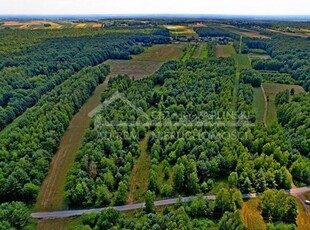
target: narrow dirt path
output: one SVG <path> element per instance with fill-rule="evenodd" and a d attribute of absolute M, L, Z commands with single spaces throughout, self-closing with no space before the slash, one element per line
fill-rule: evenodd
<path fill-rule="evenodd" d="M 265 102 L 264 106 L 264 110 L 263 123 L 266 128 L 267 126 L 267 120 L 268 104 L 267 97 L 265 91 L 263 87 L 263 85 L 261 85 L 261 89 L 264 97 L 264 102 Z"/>
<path fill-rule="evenodd" d="M 36 211 L 49 211 L 66 209 L 65 198 L 64 193 L 66 178 L 67 173 L 70 167 L 74 162 L 75 157 L 78 149 L 83 139 L 84 134 L 87 129 L 89 125 L 90 119 L 88 113 L 99 105 L 100 101 L 101 93 L 107 85 L 108 77 L 104 83 L 97 86 L 94 92 L 88 99 L 77 113 L 73 117 L 70 122 L 70 124 L 63 136 L 60 142 L 59 148 L 54 156 L 50 165 L 48 174 L 43 183 L 41 187 L 40 191 L 35 208 Z"/>

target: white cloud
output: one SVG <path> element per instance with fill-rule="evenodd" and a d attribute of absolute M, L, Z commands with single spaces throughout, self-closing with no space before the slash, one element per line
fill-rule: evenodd
<path fill-rule="evenodd" d="M 310 15 L 310 0 L 221 0 L 137 0 L 1 0 L 0 9 L 0 14 L 231 14 L 254 15 Z"/>

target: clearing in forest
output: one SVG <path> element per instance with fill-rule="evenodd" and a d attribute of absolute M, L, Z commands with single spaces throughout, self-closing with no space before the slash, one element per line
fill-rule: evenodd
<path fill-rule="evenodd" d="M 251 68 L 251 63 L 249 58 L 248 55 L 244 54 L 233 54 L 232 56 L 234 59 L 236 63 L 237 68 L 239 71 L 243 69 L 246 69 Z"/>
<path fill-rule="evenodd" d="M 182 44 L 169 44 L 155 45 L 147 49 L 142 53 L 138 55 L 134 55 L 132 60 L 109 60 L 104 63 L 111 65 L 110 66 L 111 73 L 110 76 L 114 77 L 114 76 L 127 74 L 137 80 L 144 78 L 152 74 L 158 70 L 164 62 L 175 59 L 179 58 L 183 53 L 183 51 L 186 46 L 183 42 Z"/>
<path fill-rule="evenodd" d="M 254 93 L 253 106 L 256 117 L 256 121 L 259 122 L 263 122 L 265 106 L 265 102 L 263 93 L 261 88 L 259 87 L 255 87 L 254 89 Z"/>
<path fill-rule="evenodd" d="M 193 57 L 194 57 L 195 54 L 198 47 L 196 46 L 198 45 L 193 45 L 189 43 L 185 49 L 185 50 L 181 58 L 181 61 L 185 62 L 186 61 L 187 61 Z"/>
<path fill-rule="evenodd" d="M 138 55 L 133 55 L 133 60 L 140 61 L 152 61 L 165 62 L 169 60 L 175 59 L 181 56 L 186 45 L 185 43 L 179 43 L 177 44 L 166 44 L 152 45 L 154 46 L 148 48 L 142 53 Z"/>
<path fill-rule="evenodd" d="M 242 219 L 245 226 L 250 230 L 264 230 L 266 229 L 266 225 L 262 216 L 259 210 L 259 199 L 257 198 L 255 199 L 251 199 L 245 202 L 243 202 L 242 209 L 241 208 Z"/>
<path fill-rule="evenodd" d="M 150 135 L 150 131 L 145 135 L 144 139 L 139 142 L 140 151 L 140 155 L 138 159 L 136 160 L 131 173 L 129 184 L 130 185 L 127 200 L 127 204 L 132 204 L 134 203 L 143 201 L 144 197 L 144 193 L 147 191 L 148 187 L 148 179 L 151 166 L 151 159 L 150 155 L 147 150 L 147 145 L 148 139 Z"/>
<path fill-rule="evenodd" d="M 262 83 L 262 85 L 265 91 L 267 98 L 268 103 L 267 110 L 268 110 L 267 115 L 267 124 L 269 124 L 273 122 L 277 122 L 277 115 L 276 111 L 275 98 L 276 94 L 287 89 L 290 90 L 293 88 L 294 88 L 295 92 L 295 94 L 299 93 L 304 92 L 304 90 L 301 86 L 297 85 L 282 84 L 272 83 Z"/>
<path fill-rule="evenodd" d="M 196 51 L 194 55 L 194 58 L 202 59 L 206 59 L 208 56 L 208 48 L 207 43 L 203 42 L 201 43 L 199 43 L 197 44 L 198 48 L 197 47 Z"/>
<path fill-rule="evenodd" d="M 223 45 L 217 44 L 216 47 L 216 56 L 218 57 L 222 57 L 227 58 L 225 57 L 230 57 L 235 54 L 236 54 L 236 52 L 232 44 L 230 43 L 231 44 Z"/>
<path fill-rule="evenodd" d="M 126 74 L 131 77 L 134 77 L 135 81 L 146 77 L 152 74 L 158 70 L 161 66 L 163 64 L 162 62 L 154 61 L 147 61 L 127 60 L 109 60 L 105 62 L 105 63 L 110 65 L 110 69 L 111 71 L 110 76 L 114 77 L 120 75 L 124 75 Z"/>

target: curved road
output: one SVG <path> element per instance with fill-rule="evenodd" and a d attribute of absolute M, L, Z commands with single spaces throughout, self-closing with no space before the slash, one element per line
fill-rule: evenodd
<path fill-rule="evenodd" d="M 82 215 L 83 214 L 98 213 L 105 209 L 109 208 L 111 207 L 106 207 L 104 208 L 91 209 L 79 210 L 66 210 L 62 211 L 44 212 L 36 212 L 31 214 L 32 218 L 43 219 L 48 219 L 63 218 Z M 113 208 L 119 211 L 125 211 L 143 208 L 145 204 L 146 203 L 136 203 L 138 204 L 134 204 L 119 206 L 115 206 L 111 208 Z M 285 190 L 286 193 L 295 196 L 297 196 L 301 194 L 306 192 L 310 192 L 310 186 L 306 186 L 308 187 L 294 188 L 296 189 Z M 177 203 L 178 199 L 179 198 L 175 198 L 171 199 L 168 199 L 155 201 L 154 204 L 156 206 L 160 206 L 169 205 Z M 251 194 L 244 194 L 242 195 L 244 199 L 256 198 L 260 195 L 257 193 L 253 193 Z M 184 197 L 182 198 L 183 202 L 187 202 L 191 200 L 191 199 L 195 199 L 198 197 L 194 196 L 192 197 Z M 214 195 L 210 195 L 202 197 L 207 200 L 215 200 L 216 196 Z"/>

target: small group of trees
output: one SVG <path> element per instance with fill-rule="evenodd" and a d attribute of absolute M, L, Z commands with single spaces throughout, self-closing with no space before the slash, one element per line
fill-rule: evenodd
<path fill-rule="evenodd" d="M 283 190 L 279 191 L 273 190 L 268 190 L 264 192 L 260 198 L 260 206 L 262 213 L 263 217 L 270 221 L 275 221 L 291 222 L 295 223 L 295 220 L 297 216 L 297 204 L 296 199 L 286 194 Z"/>
<path fill-rule="evenodd" d="M 195 31 L 200 37 L 228 37 L 233 39 L 238 40 L 240 39 L 240 35 L 236 34 L 224 29 L 216 27 L 209 26 L 205 28 L 196 28 Z"/>

